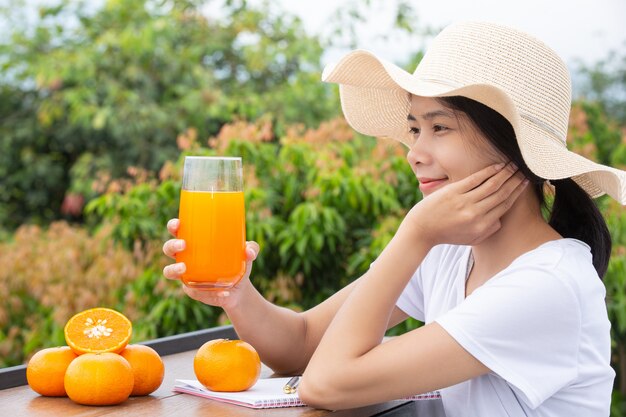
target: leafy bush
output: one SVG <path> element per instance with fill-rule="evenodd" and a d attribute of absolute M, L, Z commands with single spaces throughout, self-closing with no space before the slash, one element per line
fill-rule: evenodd
<path fill-rule="evenodd" d="M 62 326 L 72 313 L 99 305 L 120 309 L 134 322 L 134 340 L 143 340 L 223 324 L 226 319 L 221 310 L 191 300 L 182 291 L 179 284 L 162 278 L 162 268 L 168 261 L 159 250 L 166 237 L 166 220 L 177 216 L 182 162 L 185 155 L 244 155 L 247 238 L 261 244 L 261 252 L 252 275 L 253 282 L 267 298 L 279 304 L 302 310 L 316 304 L 364 272 L 389 240 L 402 217 L 404 200 L 413 205 L 421 197 L 414 187 L 406 193 L 412 174 L 404 160 L 404 151 L 397 143 L 356 136 L 342 119 L 325 122 L 317 130 L 294 126 L 280 141 L 267 134 L 266 120 L 250 124 L 239 122 L 226 126 L 211 141 L 213 149 L 199 144 L 191 131 L 179 138 L 179 145 L 184 149 L 177 162 L 165 164 L 158 178 L 139 170 L 133 171 L 131 180 L 106 182 L 104 194 L 87 205 L 85 217 L 94 231 L 55 222 L 46 231 L 35 226 L 22 226 L 11 241 L 0 244 L 0 263 L 4 267 L 0 277 L 0 295 L 5 302 L 0 313 L 0 348 L 5 366 L 18 363 L 39 347 L 63 344 Z M 68 301 L 59 306 L 60 298 Z"/>
<path fill-rule="evenodd" d="M 607 273 L 603 279 L 607 290 L 606 302 L 610 320 L 612 324 L 611 331 L 613 346 L 612 365 L 617 373 L 611 416 L 626 416 L 626 403 L 624 399 L 626 395 L 626 214 L 623 207 L 611 199 L 606 197 L 596 200 L 606 219 L 612 237 L 613 249 Z M 593 160 L 621 168 L 626 168 L 626 142 L 622 138 L 622 134 L 617 124 L 608 119 L 601 104 L 581 101 L 574 104 L 570 118 L 569 141 L 575 151 Z"/>
<path fill-rule="evenodd" d="M 69 226 L 65 222 L 52 223 L 46 231 L 36 226 L 23 226 L 18 229 L 12 241 L 0 244 L 0 297 L 2 304 L 0 311 L 0 366 L 17 365 L 38 348 L 64 344 L 63 325 L 74 313 L 98 305 L 119 308 L 119 297 L 124 285 L 138 277 L 147 266 L 148 259 L 152 263 L 155 250 L 139 256 L 123 249 L 109 238 L 110 230 L 104 228 L 97 234 L 91 237 L 85 229 Z M 137 317 L 131 309 L 125 309 L 131 318 Z"/>
<path fill-rule="evenodd" d="M 3 301 L 0 305 L 0 367 L 21 364 L 36 351 L 44 347 L 64 345 L 63 326 L 72 315 L 79 311 L 98 306 L 104 306 L 120 310 L 133 321 L 133 342 L 189 331 L 213 326 L 220 323 L 222 310 L 193 301 L 182 292 L 179 284 L 162 278 L 162 269 L 167 262 L 161 251 L 161 241 L 153 241 L 127 250 L 113 240 L 111 227 L 103 227 L 92 236 L 83 228 L 73 226 L 58 221 L 45 230 L 35 226 L 22 226 L 16 232 L 12 241 L 0 244 L 0 297 Z"/>
<path fill-rule="evenodd" d="M 414 187 L 407 187 L 414 175 L 404 160 L 402 148 L 395 142 L 383 142 L 355 135 L 341 118 L 320 124 L 319 129 L 306 129 L 301 126 L 289 129 L 287 135 L 278 141 L 267 135 L 267 120 L 249 124 L 241 122 L 225 126 L 219 134 L 210 140 L 213 150 L 198 144 L 192 134 L 184 143 L 185 150 L 177 162 L 162 170 L 161 181 L 151 180 L 136 184 L 122 193 L 110 192 L 92 201 L 86 208 L 88 223 L 113 223 L 112 236 L 129 248 L 137 244 L 165 239 L 164 231 L 167 220 L 177 216 L 178 195 L 182 162 L 185 155 L 241 155 L 244 160 L 247 238 L 260 244 L 261 250 L 252 278 L 262 291 L 281 302 L 303 308 L 316 304 L 365 271 L 391 235 L 389 213 L 396 213 L 396 218 L 402 218 L 404 204 L 415 204 L 421 197 Z M 372 246 L 372 231 L 381 228 L 385 233 Z M 297 287 L 284 284 L 290 281 Z"/>

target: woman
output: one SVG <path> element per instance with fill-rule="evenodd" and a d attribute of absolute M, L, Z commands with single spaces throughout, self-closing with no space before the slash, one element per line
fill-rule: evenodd
<path fill-rule="evenodd" d="M 396 138 L 410 147 L 407 157 L 425 198 L 411 209 L 391 241 L 366 274 L 308 312 L 298 313 L 270 304 L 255 290 L 247 277 L 259 248 L 253 241 L 248 244 L 248 273 L 234 290 L 220 293 L 203 292 L 184 287 L 189 297 L 224 308 L 240 337 L 254 345 L 267 365 L 280 373 L 303 373 L 298 394 L 308 405 L 332 409 L 354 407 L 439 389 L 447 416 L 608 416 L 614 372 L 609 366 L 610 338 L 602 281 L 611 251 L 607 227 L 591 198 L 606 193 L 626 205 L 626 173 L 594 163 L 568 151 L 565 144 L 570 103 L 570 82 L 566 67 L 551 49 L 524 33 L 499 25 L 469 22 L 452 25 L 438 35 L 413 75 L 364 51 L 355 51 L 324 71 L 323 80 L 339 83 L 344 114 L 351 125 L 364 134 Z M 425 326 L 381 344 L 385 331 L 410 316 L 425 322 Z M 553 190 L 554 201 L 549 222 L 542 217 L 544 189 Z M 174 238 L 164 244 L 164 252 L 172 257 L 185 243 Z M 173 264 L 164 269 L 166 278 L 179 279 L 185 265 Z M 170 233 L 177 234 L 177 219 L 168 223 Z"/>

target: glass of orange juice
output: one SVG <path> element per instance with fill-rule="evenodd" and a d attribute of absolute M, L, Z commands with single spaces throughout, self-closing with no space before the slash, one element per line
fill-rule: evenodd
<path fill-rule="evenodd" d="M 245 253 L 245 214 L 243 190 L 242 161 L 240 157 L 210 157 L 186 156 L 184 163 L 183 177 L 179 211 L 180 226 L 177 237 L 186 241 L 186 248 L 176 255 L 177 262 L 184 262 L 187 270 L 182 276 L 182 281 L 188 286 L 200 289 L 213 290 L 228 289 L 235 285 L 244 275 L 246 262 Z"/>

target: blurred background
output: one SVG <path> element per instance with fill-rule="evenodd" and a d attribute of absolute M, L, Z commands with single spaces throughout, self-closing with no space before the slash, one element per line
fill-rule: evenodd
<path fill-rule="evenodd" d="M 532 33 L 557 50 L 571 70 L 575 95 L 570 120 L 569 147 L 591 159 L 625 169 L 626 161 L 626 3 L 620 0 L 523 2 L 440 0 L 436 2 L 321 0 L 313 2 L 221 0 L 39 0 L 0 0 L 0 367 L 22 364 L 39 348 L 64 344 L 63 323 L 76 312 L 96 306 L 114 307 L 134 321 L 134 342 L 228 323 L 222 311 L 188 299 L 177 284 L 162 278 L 162 268 L 170 261 L 161 253 L 166 221 L 177 216 L 182 164 L 185 155 L 239 155 L 244 160 L 247 236 L 262 246 L 251 280 L 270 301 L 299 310 L 313 306 L 363 273 L 389 240 L 405 214 L 421 197 L 414 177 L 404 158 L 406 151 L 396 142 L 357 135 L 342 119 L 336 86 L 320 83 L 322 67 L 354 47 L 368 49 L 412 72 L 435 33 L 454 20 L 476 19 L 500 22 Z M 612 321 L 613 365 L 617 371 L 612 416 L 626 414 L 626 211 L 608 198 L 597 199 L 614 238 L 614 251 L 606 278 L 607 306 Z M 420 325 L 411 321 L 389 331 L 395 335 Z"/>

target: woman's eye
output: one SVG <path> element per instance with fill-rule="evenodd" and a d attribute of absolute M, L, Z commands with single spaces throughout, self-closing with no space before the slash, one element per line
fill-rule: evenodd
<path fill-rule="evenodd" d="M 411 127 L 409 130 L 410 133 L 416 135 L 414 134 L 418 134 L 420 133 L 420 129 L 415 127 Z"/>
<path fill-rule="evenodd" d="M 448 128 L 444 126 L 440 125 L 435 125 L 433 128 L 434 131 L 436 132 L 440 132 L 448 130 Z"/>

